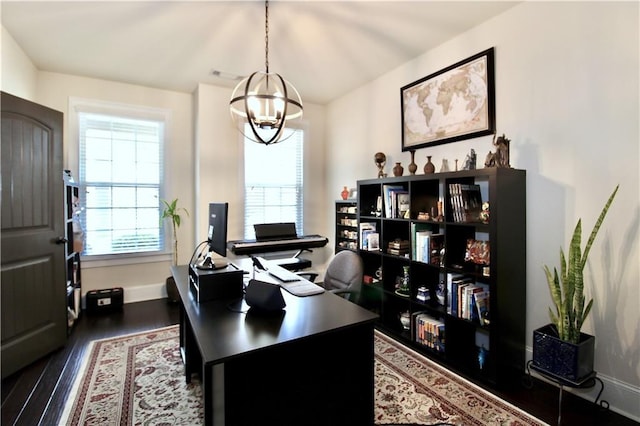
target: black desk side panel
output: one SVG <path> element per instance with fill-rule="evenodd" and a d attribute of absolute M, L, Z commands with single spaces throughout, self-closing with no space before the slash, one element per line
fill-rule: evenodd
<path fill-rule="evenodd" d="M 369 323 L 339 330 L 297 342 L 293 345 L 287 344 L 275 346 L 225 364 L 225 395 L 243 395 L 234 399 L 235 403 L 227 400 L 225 406 L 226 425 L 247 426 L 251 425 L 308 426 L 333 426 L 374 425 L 374 339 L 373 324 Z M 242 378 L 235 380 L 227 380 L 231 377 Z"/>

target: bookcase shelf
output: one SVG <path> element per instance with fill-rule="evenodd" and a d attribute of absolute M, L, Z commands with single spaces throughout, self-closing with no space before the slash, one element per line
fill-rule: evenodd
<path fill-rule="evenodd" d="M 360 304 L 379 315 L 378 327 L 427 356 L 475 380 L 498 386 L 515 377 L 514 371 L 524 374 L 525 360 L 526 284 L 526 171 L 507 168 L 485 168 L 485 169 L 362 180 L 358 181 L 357 220 L 357 248 L 364 262 L 364 285 Z M 408 289 L 403 290 L 404 269 L 408 269 Z M 482 203 L 488 203 L 489 211 L 482 212 Z"/>
<path fill-rule="evenodd" d="M 348 250 L 357 251 L 357 236 L 358 232 L 357 219 L 357 200 L 353 199 L 347 200 L 335 200 L 335 245 L 334 249 L 336 253 L 342 250 Z"/>

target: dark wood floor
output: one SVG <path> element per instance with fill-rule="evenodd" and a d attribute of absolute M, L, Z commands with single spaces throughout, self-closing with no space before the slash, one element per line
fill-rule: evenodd
<path fill-rule="evenodd" d="M 84 315 L 74 328 L 65 347 L 59 350 L 2 381 L 2 425 L 56 425 L 64 407 L 66 398 L 81 363 L 88 343 L 93 340 L 157 328 L 178 323 L 179 319 L 178 306 L 163 300 L 126 304 L 121 312 L 98 316 Z M 519 385 L 501 395 L 502 397 L 551 425 L 557 424 L 558 389 L 535 380 L 531 389 Z M 566 393 L 563 399 L 562 425 L 630 426 L 639 424 L 611 411 L 603 410 L 593 403 Z"/>

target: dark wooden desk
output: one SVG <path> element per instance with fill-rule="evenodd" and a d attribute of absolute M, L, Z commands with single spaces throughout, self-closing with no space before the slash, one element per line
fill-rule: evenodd
<path fill-rule="evenodd" d="M 243 301 L 216 300 L 197 304 L 189 291 L 187 266 L 171 267 L 181 299 L 181 347 L 185 361 L 185 373 L 189 382 L 192 373 L 198 373 L 202 381 L 205 410 L 205 424 L 243 426 L 267 424 L 288 425 L 374 425 L 374 342 L 373 327 L 376 315 L 335 295 L 328 293 L 305 297 L 296 297 L 282 290 L 287 305 L 282 316 L 259 316 L 250 311 Z"/>

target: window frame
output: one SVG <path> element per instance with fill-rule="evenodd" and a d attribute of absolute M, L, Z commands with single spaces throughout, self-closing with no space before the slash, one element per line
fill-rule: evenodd
<path fill-rule="evenodd" d="M 300 142 L 301 146 L 299 155 L 300 161 L 300 170 L 299 174 L 300 184 L 295 183 L 298 190 L 298 194 L 297 198 L 299 202 L 297 206 L 296 217 L 300 216 L 299 224 L 296 223 L 296 230 L 299 235 L 304 233 L 304 216 L 305 194 L 304 182 L 306 175 L 305 171 L 308 130 L 304 125 L 297 124 L 285 126 L 289 129 L 302 134 Z M 246 152 L 244 148 L 247 144 L 255 144 L 256 142 L 249 141 L 242 134 L 240 138 L 243 147 L 242 152 L 243 169 L 242 176 L 242 184 L 244 212 L 242 222 L 242 231 L 243 239 L 252 239 L 256 236 L 252 233 L 246 234 L 252 224 L 247 224 L 247 207 L 246 203 L 247 197 L 246 166 Z M 265 149 L 270 149 L 276 147 L 277 145 L 291 143 L 290 138 L 274 145 L 266 146 Z M 294 222 L 299 222 L 295 219 Z"/>
<path fill-rule="evenodd" d="M 74 167 L 78 172 L 79 179 L 80 161 L 80 150 L 79 113 L 92 113 L 137 119 L 159 121 L 164 123 L 163 137 L 161 143 L 161 174 L 159 186 L 159 199 L 165 199 L 167 181 L 169 136 L 171 132 L 171 111 L 167 109 L 151 107 L 72 97 L 69 101 L 69 126 L 70 138 L 75 144 L 75 149 L 68 150 L 68 160 L 69 168 Z M 83 267 L 87 268 L 96 267 L 159 262 L 172 260 L 171 233 L 169 225 L 165 220 L 160 229 L 163 245 L 160 250 L 145 252 L 117 253 L 94 255 L 82 255 Z M 86 182 L 78 181 L 81 198 L 86 192 Z M 160 214 L 162 208 L 159 203 Z"/>

